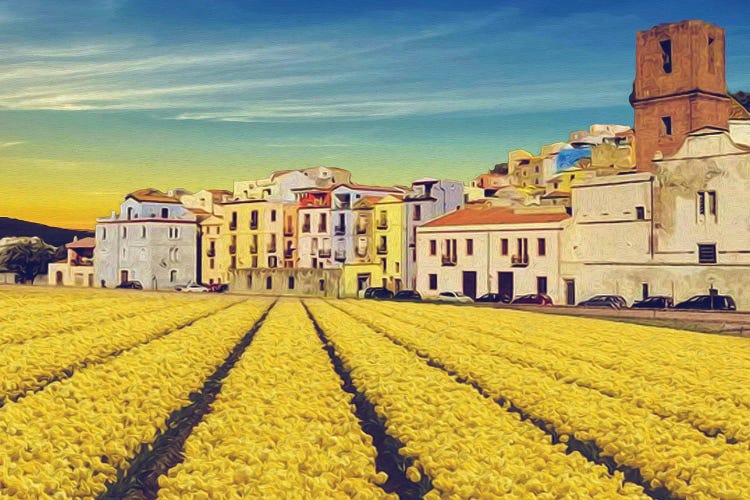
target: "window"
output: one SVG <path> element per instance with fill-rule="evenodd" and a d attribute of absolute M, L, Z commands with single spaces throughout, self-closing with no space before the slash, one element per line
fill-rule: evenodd
<path fill-rule="evenodd" d="M 249 226 L 250 229 L 257 229 L 258 227 L 258 211 L 256 210 L 252 210 L 251 212 Z"/>
<path fill-rule="evenodd" d="M 537 277 L 537 293 L 540 294 L 546 294 L 547 292 L 547 277 L 542 276 L 538 276 L 540 277 Z"/>
<path fill-rule="evenodd" d="M 161 218 L 168 218 L 169 216 L 169 209 L 167 208 L 162 208 L 161 211 Z"/>
<path fill-rule="evenodd" d="M 429 289 L 432 290 L 437 290 L 438 286 L 437 274 L 429 274 Z"/>
<path fill-rule="evenodd" d="M 639 207 L 636 207 L 636 219 L 639 220 L 644 220 L 645 218 L 645 208 L 641 206 L 637 206 Z"/>
<path fill-rule="evenodd" d="M 471 255 L 473 255 L 473 239 L 467 239 L 466 242 L 466 254 L 470 256 Z"/>
<path fill-rule="evenodd" d="M 293 290 L 295 287 L 295 279 L 293 276 L 289 276 L 288 279 L 288 288 L 289 290 Z"/>
<path fill-rule="evenodd" d="M 697 191 L 697 211 L 699 216 L 707 215 L 716 218 L 717 214 L 717 199 L 715 191 Z"/>
<path fill-rule="evenodd" d="M 304 233 L 308 233 L 310 232 L 311 218 L 310 214 L 304 214 L 303 224 L 302 231 Z"/>
<path fill-rule="evenodd" d="M 535 166 L 535 173 L 539 173 L 539 166 Z"/>
<path fill-rule="evenodd" d="M 672 121 L 670 116 L 666 116 L 661 118 L 661 135 L 664 136 L 671 136 L 672 134 Z"/>
<path fill-rule="evenodd" d="M 715 69 L 715 39 L 712 37 L 708 37 L 708 42 L 707 46 L 708 54 L 708 65 L 709 71 L 713 73 Z"/>
<path fill-rule="evenodd" d="M 399 273 L 400 271 L 400 263 L 398 262 L 396 262 L 394 263 L 395 267 L 395 273 Z"/>
<path fill-rule="evenodd" d="M 414 205 L 413 216 L 413 220 L 416 221 L 420 221 L 421 219 L 421 206 L 419 205 Z"/>
<path fill-rule="evenodd" d="M 146 238 L 146 226 L 144 225 L 145 226 L 141 226 L 141 238 Z"/>
<path fill-rule="evenodd" d="M 327 214 L 325 213 L 320 214 L 319 232 L 326 232 L 327 230 Z"/>
<path fill-rule="evenodd" d="M 324 279 L 320 279 L 319 282 L 319 290 L 321 291 L 325 291 L 325 281 Z"/>
<path fill-rule="evenodd" d="M 538 255 L 541 256 L 545 256 L 546 254 L 546 239 L 544 238 L 539 238 L 537 239 L 538 251 Z"/>
<path fill-rule="evenodd" d="M 215 267 L 215 259 L 210 259 L 209 261 L 209 265 L 210 269 L 214 269 Z"/>
<path fill-rule="evenodd" d="M 429 241 L 430 249 L 430 255 L 432 256 L 436 255 L 437 249 L 437 244 L 436 240 L 431 240 Z"/>
<path fill-rule="evenodd" d="M 132 207 L 128 207 L 127 210 L 127 219 L 129 220 L 133 218 L 133 209 Z"/>
<path fill-rule="evenodd" d="M 649 284 L 647 283 L 642 283 L 642 299 L 644 299 L 644 300 L 649 297 Z"/>
<path fill-rule="evenodd" d="M 668 39 L 660 42 L 660 46 L 662 54 L 663 71 L 666 73 L 672 73 L 672 61 L 671 40 Z"/>
<path fill-rule="evenodd" d="M 553 184 L 553 188 L 556 189 L 558 189 L 559 184 L 558 182 L 554 182 Z"/>
<path fill-rule="evenodd" d="M 270 290 L 271 288 L 272 290 L 273 281 L 271 276 L 268 276 L 266 279 L 266 289 Z"/>
<path fill-rule="evenodd" d="M 174 283 L 175 282 L 177 281 L 177 270 L 171 270 L 170 273 L 170 282 Z"/>
<path fill-rule="evenodd" d="M 230 264 L 230 268 L 234 269 L 237 267 L 237 263 L 236 256 L 232 254 Z"/>
<path fill-rule="evenodd" d="M 275 210 L 271 210 L 270 214 L 270 218 L 271 222 L 275 222 L 276 220 L 277 215 L 277 211 L 274 209 Z"/>
<path fill-rule="evenodd" d="M 252 289 L 253 283 L 253 276 L 252 274 L 248 274 L 247 277 L 247 285 L 248 289 Z"/>
<path fill-rule="evenodd" d="M 387 259 L 383 258 L 382 260 L 381 258 L 381 268 L 383 272 L 385 272 L 387 268 Z"/>
<path fill-rule="evenodd" d="M 698 246 L 699 264 L 714 264 L 717 262 L 716 257 L 716 244 L 699 244 Z"/>
<path fill-rule="evenodd" d="M 502 238 L 501 241 L 501 255 L 503 256 L 507 256 L 508 254 L 509 247 L 508 240 L 507 238 Z"/>

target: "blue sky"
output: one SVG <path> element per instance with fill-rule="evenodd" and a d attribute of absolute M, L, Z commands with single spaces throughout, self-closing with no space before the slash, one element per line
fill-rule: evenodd
<path fill-rule="evenodd" d="M 34 219 L 53 209 L 63 225 L 85 224 L 84 218 L 114 208 L 123 193 L 139 187 L 231 187 L 232 180 L 266 176 L 271 170 L 326 165 L 350 169 L 361 183 L 402 183 L 426 175 L 468 179 L 506 159 L 509 149 L 523 148 L 535 151 L 544 143 L 566 139 L 568 132 L 595 123 L 633 123 L 627 99 L 634 75 L 634 32 L 663 22 L 694 18 L 715 22 L 727 30 L 727 79 L 730 90 L 750 90 L 750 9 L 745 2 L 478 2 L 431 2 L 151 1 L 68 1 L 0 0 L 0 168 L 9 173 L 19 195 L 13 205 L 0 201 L 0 215 L 17 214 L 23 203 L 44 206 Z M 61 199 L 85 199 L 86 209 L 34 196 L 53 188 Z"/>

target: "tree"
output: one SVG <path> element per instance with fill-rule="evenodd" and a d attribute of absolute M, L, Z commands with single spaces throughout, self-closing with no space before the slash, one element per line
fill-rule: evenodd
<path fill-rule="evenodd" d="M 24 282 L 29 281 L 32 285 L 37 275 L 46 273 L 48 264 L 65 251 L 64 246 L 59 249 L 46 243 L 38 237 L 11 237 L 0 239 L 0 268 L 17 274 Z"/>

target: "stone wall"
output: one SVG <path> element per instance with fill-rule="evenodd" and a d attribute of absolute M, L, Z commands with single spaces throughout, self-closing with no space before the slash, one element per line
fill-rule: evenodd
<path fill-rule="evenodd" d="M 236 270 L 230 284 L 230 291 L 277 295 L 309 295 L 314 296 L 341 297 L 341 288 L 340 284 L 342 271 L 338 269 L 307 269 L 259 268 L 257 269 L 244 269 Z"/>

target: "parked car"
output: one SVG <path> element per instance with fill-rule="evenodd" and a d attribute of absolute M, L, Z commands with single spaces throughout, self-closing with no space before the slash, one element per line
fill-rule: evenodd
<path fill-rule="evenodd" d="M 709 310 L 736 310 L 736 304 L 734 300 L 731 296 L 723 295 L 697 295 L 675 305 L 675 309 Z"/>
<path fill-rule="evenodd" d="M 510 303 L 510 298 L 506 295 L 501 295 L 497 293 L 487 293 L 475 299 L 475 302 L 484 303 Z"/>
<path fill-rule="evenodd" d="M 373 293 L 377 290 L 381 290 L 385 288 L 381 287 L 369 287 L 364 290 L 362 297 L 365 298 L 372 298 Z"/>
<path fill-rule="evenodd" d="M 181 288 L 180 291 L 190 293 L 200 293 L 209 292 L 208 288 L 202 285 L 195 283 L 191 283 Z"/>
<path fill-rule="evenodd" d="M 548 295 L 544 294 L 527 294 L 516 297 L 510 304 L 524 304 L 547 305 L 553 305 L 553 301 Z"/>
<path fill-rule="evenodd" d="M 446 292 L 441 292 L 438 296 L 438 300 L 443 302 L 464 303 L 474 303 L 473 299 L 465 295 L 461 292 L 455 291 L 448 291 Z"/>
<path fill-rule="evenodd" d="M 206 285 L 206 288 L 207 286 L 209 292 L 211 292 L 222 293 L 227 291 L 229 287 L 228 284 L 214 283 L 212 284 Z"/>
<path fill-rule="evenodd" d="M 579 303 L 578 306 L 587 307 L 600 307 L 616 309 L 627 308 L 627 303 L 624 298 L 618 295 L 596 295 L 588 299 Z"/>
<path fill-rule="evenodd" d="M 388 299 L 392 299 L 394 296 L 393 292 L 386 288 L 380 287 L 378 288 L 374 288 L 367 298 L 375 299 L 379 300 Z"/>
<path fill-rule="evenodd" d="M 142 290 L 143 288 L 142 284 L 138 281 L 130 280 L 132 281 L 124 281 L 115 287 L 115 288 L 122 289 L 129 289 Z"/>
<path fill-rule="evenodd" d="M 673 301 L 671 297 L 667 296 L 649 296 L 642 300 L 634 302 L 631 306 L 631 308 L 636 309 L 665 309 L 673 307 Z"/>
<path fill-rule="evenodd" d="M 401 290 L 394 295 L 393 299 L 401 301 L 421 301 L 422 299 L 421 295 L 417 291 L 413 290 Z"/>

